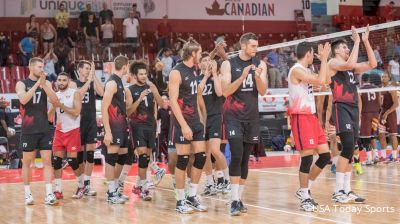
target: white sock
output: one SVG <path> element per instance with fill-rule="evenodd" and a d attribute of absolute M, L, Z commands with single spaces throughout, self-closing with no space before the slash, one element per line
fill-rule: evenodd
<path fill-rule="evenodd" d="M 393 150 L 392 153 L 393 159 L 395 159 L 396 160 L 398 156 L 397 153 L 399 152 L 397 150 Z"/>
<path fill-rule="evenodd" d="M 245 185 L 239 185 L 239 200 L 241 200 L 242 199 L 242 195 L 244 191 Z"/>
<path fill-rule="evenodd" d="M 46 189 L 46 195 L 53 194 L 52 188 L 52 184 L 50 183 L 46 183 L 46 187 L 45 185 Z"/>
<path fill-rule="evenodd" d="M 223 170 L 222 170 L 224 174 L 224 178 L 229 181 L 229 168 L 228 167 L 226 168 Z"/>
<path fill-rule="evenodd" d="M 115 190 L 115 181 L 109 181 L 108 184 L 108 192 L 111 193 L 115 192 L 116 188 Z"/>
<path fill-rule="evenodd" d="M 234 201 L 238 201 L 239 199 L 239 184 L 231 184 L 231 200 Z"/>
<path fill-rule="evenodd" d="M 207 186 L 214 185 L 214 180 L 212 175 L 208 175 L 206 176 L 207 180 Z"/>
<path fill-rule="evenodd" d="M 82 173 L 81 175 L 77 177 L 78 187 L 80 188 L 84 187 L 84 176 Z"/>
<path fill-rule="evenodd" d="M 367 153 L 367 161 L 372 161 L 372 151 L 367 151 L 366 155 Z"/>
<path fill-rule="evenodd" d="M 198 184 L 190 183 L 189 188 L 189 197 L 191 197 L 196 196 L 197 192 Z"/>
<path fill-rule="evenodd" d="M 146 180 L 150 182 L 152 181 L 152 175 L 150 170 L 148 169 L 146 172 Z"/>
<path fill-rule="evenodd" d="M 92 176 L 84 175 L 84 184 L 86 185 L 90 185 L 90 181 L 91 177 Z"/>
<path fill-rule="evenodd" d="M 309 179 L 308 182 L 308 189 L 310 189 L 311 191 L 311 187 L 314 182 L 313 180 Z"/>
<path fill-rule="evenodd" d="M 216 175 L 217 179 L 225 177 L 224 176 L 224 175 L 223 171 L 219 170 L 217 172 L 216 170 Z"/>
<path fill-rule="evenodd" d="M 56 178 L 55 181 L 55 191 L 60 192 L 62 192 L 62 182 L 61 178 Z"/>
<path fill-rule="evenodd" d="M 309 188 L 300 188 L 301 193 L 302 191 L 303 197 L 304 195 L 306 199 L 309 198 L 310 198 L 310 196 L 308 192 Z"/>
<path fill-rule="evenodd" d="M 386 149 L 381 149 L 381 158 L 382 156 L 385 160 L 386 158 Z"/>
<path fill-rule="evenodd" d="M 336 172 L 336 187 L 335 192 L 339 192 L 339 191 L 344 189 L 344 176 L 345 174 L 340 172 Z"/>
<path fill-rule="evenodd" d="M 185 190 L 183 189 L 177 189 L 178 195 L 178 200 L 185 200 Z"/>
<path fill-rule="evenodd" d="M 119 184 L 119 185 L 123 185 L 126 178 L 128 174 L 128 172 L 126 171 L 122 171 L 120 175 L 118 180 Z"/>
<path fill-rule="evenodd" d="M 24 185 L 25 194 L 25 198 L 26 197 L 31 194 L 30 185 Z"/>
<path fill-rule="evenodd" d="M 347 173 L 344 173 L 344 189 L 345 193 L 349 193 L 351 190 L 351 174 L 353 173 L 349 172 L 345 172 Z"/>
<path fill-rule="evenodd" d="M 335 166 L 336 165 L 338 160 L 338 156 L 334 156 L 332 160 L 332 162 Z"/>

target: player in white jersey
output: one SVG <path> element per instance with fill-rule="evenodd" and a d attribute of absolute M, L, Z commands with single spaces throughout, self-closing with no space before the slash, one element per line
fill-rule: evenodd
<path fill-rule="evenodd" d="M 50 121 L 54 121 L 55 117 L 56 127 L 53 142 L 53 163 L 56 189 L 55 194 L 58 200 L 63 198 L 61 182 L 62 172 L 62 161 L 65 151 L 67 154 L 68 162 L 75 174 L 78 180 L 78 187 L 76 192 L 72 197 L 76 199 L 82 198 L 84 191 L 84 186 L 83 179 L 77 177 L 82 175 L 82 170 L 79 169 L 79 164 L 77 158 L 77 153 L 81 150 L 80 139 L 80 123 L 81 101 L 80 96 L 77 90 L 67 87 L 69 86 L 70 78 L 69 74 L 63 72 L 58 75 L 56 83 L 59 91 L 56 93 L 58 101 L 52 103 L 48 116 Z M 56 111 L 56 117 L 54 116 Z"/>
<path fill-rule="evenodd" d="M 300 151 L 301 159 L 301 163 L 299 173 L 300 189 L 296 192 L 296 196 L 301 200 L 300 209 L 306 211 L 312 212 L 318 204 L 311 198 L 310 189 L 312 183 L 330 160 L 330 154 L 326 136 L 320 124 L 316 115 L 316 106 L 313 94 L 313 85 L 321 85 L 328 84 L 327 73 L 327 61 L 330 51 L 330 47 L 329 43 L 318 46 L 318 56 L 321 61 L 321 66 L 319 74 L 313 74 L 308 67 L 312 64 L 314 57 L 314 51 L 311 43 L 307 42 L 303 42 L 298 44 L 296 51 L 297 51 L 298 62 L 290 69 L 288 76 L 289 98 L 289 111 L 293 136 L 295 141 L 296 149 Z M 314 152 L 319 153 L 319 157 L 314 166 L 312 166 Z"/>

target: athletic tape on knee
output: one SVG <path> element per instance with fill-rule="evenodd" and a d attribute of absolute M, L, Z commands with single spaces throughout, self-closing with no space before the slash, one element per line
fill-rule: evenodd
<path fill-rule="evenodd" d="M 119 154 L 118 157 L 117 163 L 122 166 L 123 165 L 124 165 L 127 158 L 127 154 L 128 156 L 127 152 L 126 154 Z"/>
<path fill-rule="evenodd" d="M 203 169 L 204 165 L 206 161 L 207 156 L 206 156 L 205 152 L 194 153 L 195 159 L 193 164 L 193 168 L 194 167 L 198 169 Z"/>
<path fill-rule="evenodd" d="M 299 170 L 302 173 L 306 173 L 307 175 L 310 171 L 310 168 L 312 164 L 313 160 L 313 155 L 307 155 L 309 156 L 305 156 L 301 157 L 301 162 Z"/>
<path fill-rule="evenodd" d="M 86 154 L 86 161 L 89 163 L 94 163 L 94 151 L 87 151 Z"/>
<path fill-rule="evenodd" d="M 67 160 L 69 165 L 70 165 L 73 170 L 77 170 L 79 168 L 79 164 L 77 158 L 70 158 L 70 156 Z"/>
<path fill-rule="evenodd" d="M 178 155 L 177 158 L 176 168 L 181 170 L 184 171 L 186 170 L 189 160 L 189 155 Z"/>
<path fill-rule="evenodd" d="M 54 170 L 58 170 L 62 168 L 62 158 L 61 158 L 57 156 L 52 156 L 52 163 Z"/>
<path fill-rule="evenodd" d="M 315 163 L 315 165 L 321 169 L 322 169 L 329 163 L 331 156 L 330 157 L 330 152 L 326 152 L 326 153 L 319 154 L 319 158 L 318 159 Z"/>
<path fill-rule="evenodd" d="M 78 164 L 82 164 L 83 162 L 83 151 L 79 151 L 77 154 L 77 158 Z"/>
<path fill-rule="evenodd" d="M 138 164 L 139 168 L 146 169 L 144 168 L 148 168 L 149 161 L 148 159 L 148 155 L 146 154 L 140 154 L 138 160 Z"/>
<path fill-rule="evenodd" d="M 118 160 L 118 154 L 116 153 L 110 153 L 106 155 L 106 163 L 112 166 L 115 166 Z"/>
<path fill-rule="evenodd" d="M 355 145 L 354 138 L 354 134 L 351 132 L 346 132 L 344 133 L 340 133 L 339 135 L 341 140 L 342 146 L 341 156 L 351 161 L 352 158 L 354 153 Z"/>

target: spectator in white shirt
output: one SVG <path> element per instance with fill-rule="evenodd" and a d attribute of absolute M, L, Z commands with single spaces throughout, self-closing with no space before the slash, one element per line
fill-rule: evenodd
<path fill-rule="evenodd" d="M 139 35 L 140 31 L 139 22 L 135 17 L 136 16 L 136 12 L 135 11 L 131 11 L 128 18 L 124 19 L 123 23 L 124 29 L 123 28 L 123 33 L 126 43 L 132 44 L 133 46 L 129 48 L 131 48 L 133 53 L 135 54 L 138 47 L 139 39 Z"/>
<path fill-rule="evenodd" d="M 380 46 L 378 45 L 376 45 L 374 51 L 373 50 L 378 66 L 377 65 L 378 70 L 379 68 L 383 68 L 383 63 L 382 59 L 380 55 Z"/>
<path fill-rule="evenodd" d="M 400 69 L 399 60 L 399 56 L 394 56 L 394 58 L 393 59 L 389 61 L 388 72 L 389 70 L 393 82 L 399 82 L 400 80 Z"/>
<path fill-rule="evenodd" d="M 164 66 L 163 65 L 162 73 L 164 82 L 167 82 L 169 74 L 172 69 L 173 61 L 172 54 L 172 50 L 168 48 L 164 51 L 164 52 L 161 58 L 161 62 L 162 62 Z"/>
<path fill-rule="evenodd" d="M 113 41 L 113 38 L 114 26 L 111 22 L 111 19 L 107 18 L 106 20 L 105 18 L 105 24 L 103 24 L 101 25 L 101 29 L 103 36 L 103 43 L 104 47 L 108 47 L 110 43 L 114 42 Z"/>
<path fill-rule="evenodd" d="M 57 75 L 55 69 L 55 65 L 58 61 L 58 58 L 54 52 L 54 50 L 55 49 L 51 48 L 48 53 L 44 56 L 43 61 L 44 59 L 44 70 L 48 77 L 49 81 L 53 82 L 57 80 Z"/>

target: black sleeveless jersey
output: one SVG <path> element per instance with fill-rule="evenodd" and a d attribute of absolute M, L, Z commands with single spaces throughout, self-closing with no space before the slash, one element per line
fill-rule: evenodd
<path fill-rule="evenodd" d="M 194 65 L 192 68 L 187 67 L 183 62 L 176 65 L 173 69 L 180 72 L 181 79 L 181 83 L 179 89 L 178 103 L 182 112 L 183 116 L 188 124 L 198 122 L 200 121 L 197 104 L 197 93 L 198 79 L 196 70 Z"/>
<path fill-rule="evenodd" d="M 333 76 L 332 77 L 332 81 L 330 85 L 332 91 L 333 99 L 333 103 L 343 103 L 351 105 L 358 105 L 358 98 L 357 85 L 358 83 L 352 71 L 339 71 Z"/>
<path fill-rule="evenodd" d="M 222 108 L 222 96 L 218 97 L 215 91 L 214 81 L 212 76 L 208 78 L 202 94 L 204 101 L 206 107 L 207 115 L 208 116 L 219 114 L 221 114 Z M 199 82 L 204 78 L 204 74 L 199 77 Z"/>
<path fill-rule="evenodd" d="M 127 129 L 126 110 L 126 104 L 124 87 L 121 78 L 114 74 L 112 75 L 111 75 L 107 82 L 114 80 L 117 86 L 117 91 L 113 96 L 112 101 L 108 109 L 109 117 L 109 121 L 111 129 L 115 131 L 124 131 Z"/>
<path fill-rule="evenodd" d="M 258 100 L 258 92 L 256 87 L 255 76 L 254 70 L 250 70 L 249 74 L 237 90 L 231 95 L 226 98 L 224 105 L 226 119 L 233 119 L 238 120 L 242 122 L 255 121 L 259 119 Z M 260 60 L 256 58 L 246 61 L 241 60 L 239 56 L 235 56 L 229 60 L 231 67 L 231 83 L 238 79 L 242 74 L 244 68 L 252 64 L 253 64 L 257 67 L 260 63 Z"/>
<path fill-rule="evenodd" d="M 47 132 L 49 129 L 49 125 L 47 113 L 48 108 L 47 105 L 47 95 L 45 91 L 40 87 L 38 87 L 35 92 L 32 98 L 24 105 L 20 103 L 20 112 L 22 117 L 22 121 L 21 134 L 38 134 Z M 25 85 L 25 91 L 29 91 L 33 87 L 37 81 L 34 81 L 28 78 L 22 81 Z"/>
<path fill-rule="evenodd" d="M 154 96 L 152 92 L 149 92 L 147 96 L 144 97 L 137 108 L 136 113 L 132 114 L 130 118 L 130 124 L 136 127 L 155 128 L 156 123 L 154 115 Z M 133 99 L 133 103 L 134 103 L 138 100 L 140 96 L 143 91 L 150 91 L 150 90 L 149 86 L 145 84 L 146 85 L 140 86 L 136 84 L 135 84 L 128 87 L 131 93 Z"/>
<path fill-rule="evenodd" d="M 94 87 L 94 83 L 92 81 L 89 88 L 87 91 L 84 96 L 82 100 L 81 118 L 81 122 L 91 121 L 92 120 L 96 120 L 96 100 Z M 78 88 L 80 88 L 86 83 L 84 83 L 79 80 L 75 80 L 75 82 Z"/>

